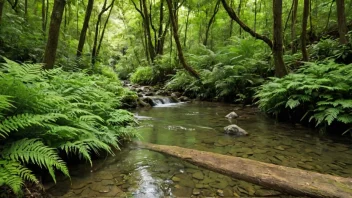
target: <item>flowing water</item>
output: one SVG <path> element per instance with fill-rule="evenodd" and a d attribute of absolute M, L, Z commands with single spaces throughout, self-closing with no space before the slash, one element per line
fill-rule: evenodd
<path fill-rule="evenodd" d="M 315 132 L 300 126 L 284 123 L 277 123 L 273 120 L 260 113 L 254 108 L 242 108 L 228 104 L 201 102 L 183 103 L 169 105 L 165 104 L 148 109 L 141 109 L 136 112 L 140 121 L 140 126 L 137 130 L 141 133 L 141 141 L 158 144 L 173 145 L 252 159 L 260 161 L 308 170 L 322 173 L 348 177 L 352 176 L 352 153 L 351 142 L 333 137 L 320 136 Z M 235 179 L 194 166 L 177 159 L 147 150 L 136 148 L 133 144 L 129 144 L 114 156 L 94 161 L 93 168 L 86 164 L 77 165 L 71 168 L 71 184 L 69 179 L 59 181 L 56 185 L 49 189 L 49 193 L 58 197 L 190 197 L 202 197 L 217 196 L 222 197 L 274 196 L 289 197 L 278 192 Z M 236 124 L 251 134 L 249 136 L 241 137 L 230 136 L 223 133 L 223 127 L 232 123 Z M 224 117 L 234 109 L 240 117 L 235 120 L 229 120 Z"/>

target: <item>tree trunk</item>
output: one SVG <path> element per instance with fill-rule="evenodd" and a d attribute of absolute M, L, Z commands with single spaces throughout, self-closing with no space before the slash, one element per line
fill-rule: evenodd
<path fill-rule="evenodd" d="M 44 55 L 43 64 L 44 62 L 44 69 L 52 69 L 54 66 L 59 37 L 60 32 L 60 28 L 63 14 L 66 2 L 66 0 L 55 0 L 51 17 L 49 32 L 47 43 Z"/>
<path fill-rule="evenodd" d="M 257 17 L 257 0 L 255 0 L 255 11 L 254 24 L 254 31 L 256 31 Z"/>
<path fill-rule="evenodd" d="M 82 54 L 86 38 L 86 35 L 89 24 L 90 19 L 93 8 L 94 0 L 89 0 L 88 3 L 86 10 L 85 16 L 83 24 L 80 35 L 79 40 L 77 51 L 77 57 L 80 57 Z"/>
<path fill-rule="evenodd" d="M 286 75 L 288 73 L 283 60 L 283 47 L 282 26 L 282 1 L 280 0 L 273 0 L 273 16 L 274 20 L 273 31 L 273 49 L 272 49 L 274 57 L 275 67 L 275 75 L 278 77 L 282 77 Z"/>
<path fill-rule="evenodd" d="M 147 38 L 148 49 L 150 58 L 153 63 L 156 55 L 154 50 L 154 46 L 153 46 L 151 33 L 150 28 L 150 22 L 148 16 L 149 16 L 148 11 L 147 5 L 146 4 L 146 0 L 140 0 L 142 4 L 142 8 L 144 16 L 144 22 Z"/>
<path fill-rule="evenodd" d="M 319 197 L 351 197 L 352 182 L 352 178 L 346 178 L 324 174 L 288 167 L 261 162 L 249 159 L 224 155 L 215 153 L 183 148 L 175 146 L 158 145 L 147 143 L 139 143 L 139 147 L 146 149 L 169 155 L 184 160 L 197 166 L 229 176 L 233 178 L 245 181 L 283 192 L 298 196 Z"/>
<path fill-rule="evenodd" d="M 216 14 L 218 13 L 220 4 L 220 0 L 218 0 L 214 8 L 214 9 L 213 13 L 210 19 L 206 28 L 205 38 L 203 42 L 203 45 L 206 46 L 207 46 L 208 42 L 209 34 L 210 28 L 211 30 L 211 25 L 214 23 Z"/>
<path fill-rule="evenodd" d="M 338 29 L 340 40 L 339 38 L 340 44 L 346 44 L 348 43 L 348 39 L 347 34 L 348 31 L 346 23 L 345 9 L 344 0 L 336 0 L 337 11 L 338 25 Z"/>
<path fill-rule="evenodd" d="M 97 49 L 96 55 L 98 58 L 101 47 L 102 43 L 105 33 L 106 28 L 113 9 L 115 0 L 112 0 L 111 5 L 112 5 L 110 9 L 107 17 L 103 27 L 102 32 L 100 36 L 100 38 Z"/>
<path fill-rule="evenodd" d="M 178 26 L 176 22 L 173 10 L 173 5 L 171 0 L 167 0 L 168 7 L 169 11 L 170 18 L 172 26 L 172 30 L 178 53 L 178 56 L 181 63 L 185 70 L 189 72 L 192 76 L 198 79 L 200 79 L 199 75 L 194 69 L 187 65 L 186 61 L 185 60 L 180 42 L 178 34 Z"/>
<path fill-rule="evenodd" d="M 296 28 L 297 12 L 298 4 L 298 0 L 293 0 L 293 8 L 291 20 L 291 36 L 292 44 L 291 48 L 292 50 L 292 54 L 295 54 L 297 51 L 296 33 Z"/>
<path fill-rule="evenodd" d="M 303 61 L 308 61 L 309 59 L 308 53 L 306 49 L 306 43 L 307 27 L 309 12 L 309 6 L 310 0 L 304 0 L 303 16 L 302 25 L 301 42 L 301 52 L 302 50 Z"/>
<path fill-rule="evenodd" d="M 0 25 L 2 20 L 2 15 L 4 6 L 5 0 L 0 0 Z"/>
<path fill-rule="evenodd" d="M 226 1 L 227 0 L 221 0 L 222 3 L 229 16 L 235 21 L 239 24 L 242 29 L 250 34 L 254 37 L 265 42 L 270 48 L 271 49 L 273 48 L 273 44 L 271 40 L 267 37 L 263 35 L 261 35 L 257 33 L 250 28 L 244 23 L 239 19 L 237 15 L 231 7 L 229 7 Z M 280 30 L 282 30 L 281 28 Z"/>
<path fill-rule="evenodd" d="M 112 7 L 114 0 L 112 2 L 109 6 L 106 7 L 107 3 L 107 0 L 105 0 L 101 11 L 98 16 L 98 17 L 95 28 L 95 33 L 93 46 L 92 53 L 91 61 L 92 65 L 94 65 L 96 61 L 97 55 L 98 38 L 101 20 L 102 19 L 102 15 L 108 10 Z"/>
<path fill-rule="evenodd" d="M 186 18 L 185 31 L 184 36 L 185 34 L 184 39 L 184 48 L 186 48 L 187 36 L 188 29 L 189 23 L 189 17 L 191 10 L 192 9 L 188 8 L 187 17 Z"/>

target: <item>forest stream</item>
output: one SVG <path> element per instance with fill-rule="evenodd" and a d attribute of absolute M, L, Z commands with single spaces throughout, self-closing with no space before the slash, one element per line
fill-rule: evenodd
<path fill-rule="evenodd" d="M 347 177 L 352 176 L 352 153 L 351 142 L 345 138 L 320 135 L 313 131 L 304 127 L 287 123 L 279 123 L 259 112 L 256 108 L 239 106 L 228 104 L 204 102 L 195 102 L 191 103 L 181 103 L 161 104 L 151 108 L 140 109 L 135 112 L 136 117 L 140 123 L 138 130 L 141 136 L 140 141 L 166 145 L 172 145 L 252 159 L 264 162 L 303 169 L 322 173 Z M 193 197 L 207 197 L 211 196 L 228 197 L 256 197 L 275 196 L 286 197 L 291 196 L 276 191 L 231 178 L 211 171 L 200 168 L 175 158 L 151 151 L 139 148 L 132 142 L 123 147 L 121 152 L 117 152 L 115 156 L 108 157 L 93 161 L 94 166 L 90 167 L 89 163 L 71 166 L 70 170 L 72 186 L 69 179 L 60 179 L 56 185 L 49 185 L 48 193 L 56 197 Z M 251 135 L 240 137 L 235 137 L 223 133 L 223 128 L 231 123 L 236 124 L 247 131 Z M 229 120 L 224 116 L 233 110 L 241 117 L 237 119 Z"/>

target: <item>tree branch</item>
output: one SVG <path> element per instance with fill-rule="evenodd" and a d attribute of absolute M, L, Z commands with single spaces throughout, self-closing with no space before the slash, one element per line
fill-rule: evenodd
<path fill-rule="evenodd" d="M 242 29 L 250 34 L 254 37 L 265 42 L 271 49 L 273 48 L 273 44 L 272 40 L 265 36 L 257 33 L 254 31 L 239 19 L 239 18 L 232 8 L 227 4 L 226 0 L 221 0 L 223 6 L 227 12 L 230 17 L 239 24 Z"/>

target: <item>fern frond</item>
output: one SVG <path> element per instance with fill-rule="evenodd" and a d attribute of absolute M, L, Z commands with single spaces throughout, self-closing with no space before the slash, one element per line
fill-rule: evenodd
<path fill-rule="evenodd" d="M 0 186 L 6 185 L 7 186 L 11 188 L 13 192 L 17 195 L 21 193 L 21 189 L 23 184 L 23 180 L 29 181 L 38 184 L 39 182 L 29 169 L 28 169 L 24 167 L 19 163 L 15 161 L 7 160 L 0 159 Z"/>
<path fill-rule="evenodd" d="M 69 172 L 64 162 L 60 159 L 55 150 L 46 146 L 40 141 L 37 139 L 27 139 L 25 138 L 14 142 L 9 146 L 5 147 L 1 154 L 3 158 L 16 161 L 20 161 L 24 163 L 31 163 L 39 166 L 39 167 L 48 169 L 54 181 L 56 182 L 55 173 L 52 171 L 54 166 L 58 170 L 59 170 L 65 175 L 69 177 Z"/>

